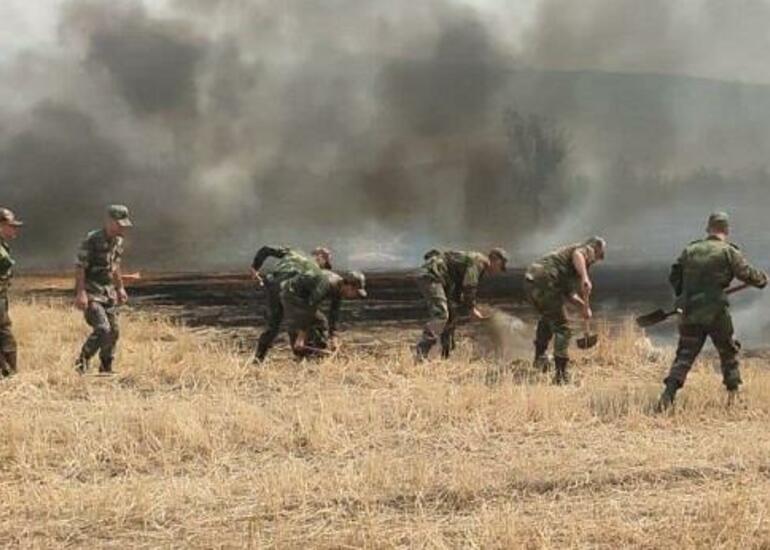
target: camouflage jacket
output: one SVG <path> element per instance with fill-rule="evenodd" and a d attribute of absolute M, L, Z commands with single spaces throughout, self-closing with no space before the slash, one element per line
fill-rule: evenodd
<path fill-rule="evenodd" d="M 274 258 L 278 260 L 266 277 L 268 284 L 272 282 L 280 284 L 282 282 L 298 274 L 317 269 L 317 265 L 315 261 L 296 250 L 286 247 L 263 246 L 257 253 L 252 263 L 252 268 L 257 271 L 261 269 L 263 265 L 268 258 Z"/>
<path fill-rule="evenodd" d="M 669 279 L 677 297 L 677 306 L 684 310 L 683 322 L 690 324 L 709 324 L 723 311 L 730 305 L 724 291 L 735 278 L 745 283 L 761 288 L 767 284 L 767 274 L 749 264 L 738 246 L 713 236 L 692 242 L 687 246 L 671 269 Z"/>
<path fill-rule="evenodd" d="M 475 306 L 478 287 L 489 265 L 489 260 L 486 255 L 476 252 L 448 251 L 431 250 L 425 256 L 425 262 L 421 268 L 421 275 L 443 286 L 449 300 L 471 308 Z"/>
<path fill-rule="evenodd" d="M 252 269 L 259 271 L 268 258 L 275 258 L 279 260 L 266 276 L 266 284 L 280 285 L 284 282 L 298 275 L 315 271 L 320 269 L 315 261 L 296 250 L 286 247 L 263 246 L 257 253 L 252 263 Z M 332 292 L 328 318 L 330 335 L 335 335 L 341 304 L 339 292 Z M 327 272 L 331 273 L 330 269 L 322 271 Z"/>
<path fill-rule="evenodd" d="M 555 250 L 529 266 L 526 276 L 527 280 L 543 281 L 556 290 L 563 294 L 568 295 L 578 291 L 580 282 L 580 277 L 574 265 L 573 256 L 577 250 L 586 258 L 586 265 L 588 269 L 596 262 L 596 253 L 594 248 L 583 243 L 575 243 Z"/>
<path fill-rule="evenodd" d="M 340 290 L 342 279 L 339 275 L 329 270 L 323 270 L 315 265 L 314 269 L 297 274 L 281 283 L 282 296 L 300 306 L 312 310 L 317 310 L 326 299 L 330 300 L 330 305 L 328 317 L 330 337 L 336 333 L 342 299 Z"/>
<path fill-rule="evenodd" d="M 83 268 L 85 273 L 85 288 L 91 301 L 102 302 L 110 302 L 116 299 L 116 291 L 113 277 L 116 270 L 120 267 L 123 251 L 123 237 L 108 238 L 104 230 L 91 231 L 82 242 L 78 250 L 76 264 L 79 268 Z"/>
<path fill-rule="evenodd" d="M 10 246 L 0 238 L 0 297 L 5 297 L 11 284 L 11 280 L 13 275 L 13 268 L 15 263 L 10 254 Z"/>

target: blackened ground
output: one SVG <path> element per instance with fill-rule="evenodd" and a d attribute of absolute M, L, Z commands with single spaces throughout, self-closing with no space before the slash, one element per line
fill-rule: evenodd
<path fill-rule="evenodd" d="M 222 328 L 252 327 L 262 323 L 264 296 L 247 275 L 229 274 L 169 274 L 152 276 L 131 284 L 129 289 L 134 307 L 158 309 L 170 312 L 190 326 L 214 326 Z M 605 268 L 597 270 L 594 276 L 594 308 L 597 314 L 614 315 L 636 314 L 652 307 L 665 307 L 671 304 L 671 294 L 666 282 L 666 269 Z M 421 300 L 412 274 L 405 272 L 374 272 L 367 274 L 367 289 L 370 297 L 361 301 L 348 301 L 343 304 L 342 322 L 346 324 L 371 323 L 417 323 L 425 317 L 425 307 Z M 523 271 L 513 270 L 504 274 L 485 279 L 480 287 L 479 300 L 523 318 L 529 318 L 534 314 L 526 303 L 523 291 Z M 37 289 L 29 291 L 36 295 L 68 296 L 72 291 L 60 287 L 43 290 Z"/>
<path fill-rule="evenodd" d="M 264 321 L 264 294 L 246 274 L 164 274 L 148 276 L 130 284 L 131 308 L 169 315 L 197 330 L 215 330 L 228 336 L 245 348 L 252 348 Z M 404 338 L 413 340 L 419 337 L 420 326 L 426 315 L 426 309 L 417 289 L 413 274 L 405 272 L 369 272 L 367 276 L 368 299 L 343 303 L 340 327 L 346 331 L 345 339 L 362 344 L 392 344 Z M 659 308 L 670 308 L 673 294 L 667 284 L 667 268 L 620 268 L 603 266 L 595 271 L 593 306 L 597 320 L 611 324 Z M 528 334 L 534 330 L 535 312 L 527 303 L 523 291 L 524 272 L 520 270 L 512 270 L 505 274 L 488 278 L 482 282 L 479 294 L 481 303 L 493 306 L 526 321 Z M 40 298 L 72 299 L 72 284 L 60 277 L 29 277 L 15 285 L 16 293 Z M 673 345 L 676 333 L 675 321 L 671 320 L 645 331 L 655 342 Z M 760 294 L 747 292 L 732 298 L 736 309 L 750 305 Z M 769 353 L 765 342 L 746 342 L 745 353 Z M 464 325 L 460 332 L 470 334 L 474 328 Z M 582 323 L 576 320 L 575 328 L 582 331 Z M 286 343 L 283 334 L 279 340 Z"/>

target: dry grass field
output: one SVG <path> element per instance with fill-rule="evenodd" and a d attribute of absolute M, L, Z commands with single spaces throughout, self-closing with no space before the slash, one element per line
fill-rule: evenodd
<path fill-rule="evenodd" d="M 79 315 L 61 301 L 17 299 L 12 312 L 21 346 L 21 373 L 0 383 L 0 540 L 2 547 L 143 548 L 394 548 L 770 548 L 770 373 L 758 359 L 746 361 L 742 402 L 727 410 L 719 378 L 703 360 L 683 392 L 675 414 L 658 416 L 650 412 L 672 351 L 649 355 L 629 323 L 609 334 L 606 327 L 599 347 L 578 356 L 574 385 L 555 388 L 521 364 L 502 366 L 476 358 L 468 340 L 463 340 L 456 358 L 413 366 L 408 345 L 416 333 L 384 330 L 365 348 L 348 347 L 336 357 L 317 364 L 295 364 L 282 349 L 264 367 L 254 367 L 242 347 L 212 331 L 194 331 L 147 312 L 128 312 L 123 321 L 123 338 L 115 377 L 76 376 L 71 364 L 86 330 Z"/>

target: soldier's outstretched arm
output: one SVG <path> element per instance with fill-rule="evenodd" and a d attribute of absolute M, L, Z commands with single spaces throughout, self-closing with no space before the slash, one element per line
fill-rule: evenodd
<path fill-rule="evenodd" d="M 462 283 L 462 298 L 463 304 L 471 311 L 476 310 L 476 302 L 478 287 L 484 268 L 484 266 L 474 261 L 466 270 Z"/>
<path fill-rule="evenodd" d="M 75 284 L 75 308 L 85 311 L 88 306 L 88 298 L 86 290 L 85 273 L 90 258 L 88 237 L 79 246 L 76 259 Z"/>
<path fill-rule="evenodd" d="M 281 258 L 287 255 L 289 251 L 289 249 L 285 247 L 280 247 L 264 246 L 259 249 L 254 258 L 251 267 L 255 272 L 259 271 L 264 263 L 269 258 Z"/>
<path fill-rule="evenodd" d="M 683 253 L 671 267 L 669 275 L 669 282 L 673 288 L 676 296 L 681 295 L 683 288 Z"/>
<path fill-rule="evenodd" d="M 329 333 L 330 338 L 334 338 L 336 335 L 341 306 L 341 301 L 342 299 L 340 293 L 334 292 L 331 297 L 328 315 Z"/>
<path fill-rule="evenodd" d="M 729 247 L 729 253 L 733 274 L 736 278 L 743 282 L 758 288 L 764 288 L 768 282 L 768 275 L 762 270 L 757 268 L 750 264 L 741 251 L 736 247 Z"/>
<path fill-rule="evenodd" d="M 578 248 L 573 252 L 572 261 L 579 278 L 581 287 L 581 295 L 585 302 L 589 298 L 593 288 L 593 286 L 588 273 L 588 265 L 585 248 L 584 246 L 583 249 Z"/>

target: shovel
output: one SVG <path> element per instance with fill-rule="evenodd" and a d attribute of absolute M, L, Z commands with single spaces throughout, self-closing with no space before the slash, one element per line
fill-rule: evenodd
<path fill-rule="evenodd" d="M 598 343 L 598 335 L 595 333 L 591 333 L 590 328 L 590 319 L 585 317 L 584 324 L 584 333 L 583 337 L 577 339 L 576 343 L 578 348 L 584 350 L 592 348 Z M 587 295 L 584 299 L 588 308 L 588 302 L 589 298 Z"/>
<path fill-rule="evenodd" d="M 644 328 L 652 326 L 660 323 L 675 315 L 683 313 L 682 308 L 677 308 L 669 311 L 666 311 L 659 309 L 651 313 L 637 317 L 636 322 L 639 327 Z M 725 291 L 725 295 L 729 295 L 738 292 L 747 288 L 752 285 L 746 284 L 740 284 Z"/>
<path fill-rule="evenodd" d="M 577 339 L 576 344 L 579 349 L 589 349 L 594 347 L 598 342 L 598 334 L 590 332 L 590 322 L 587 318 L 585 321 L 585 329 L 584 336 Z"/>

